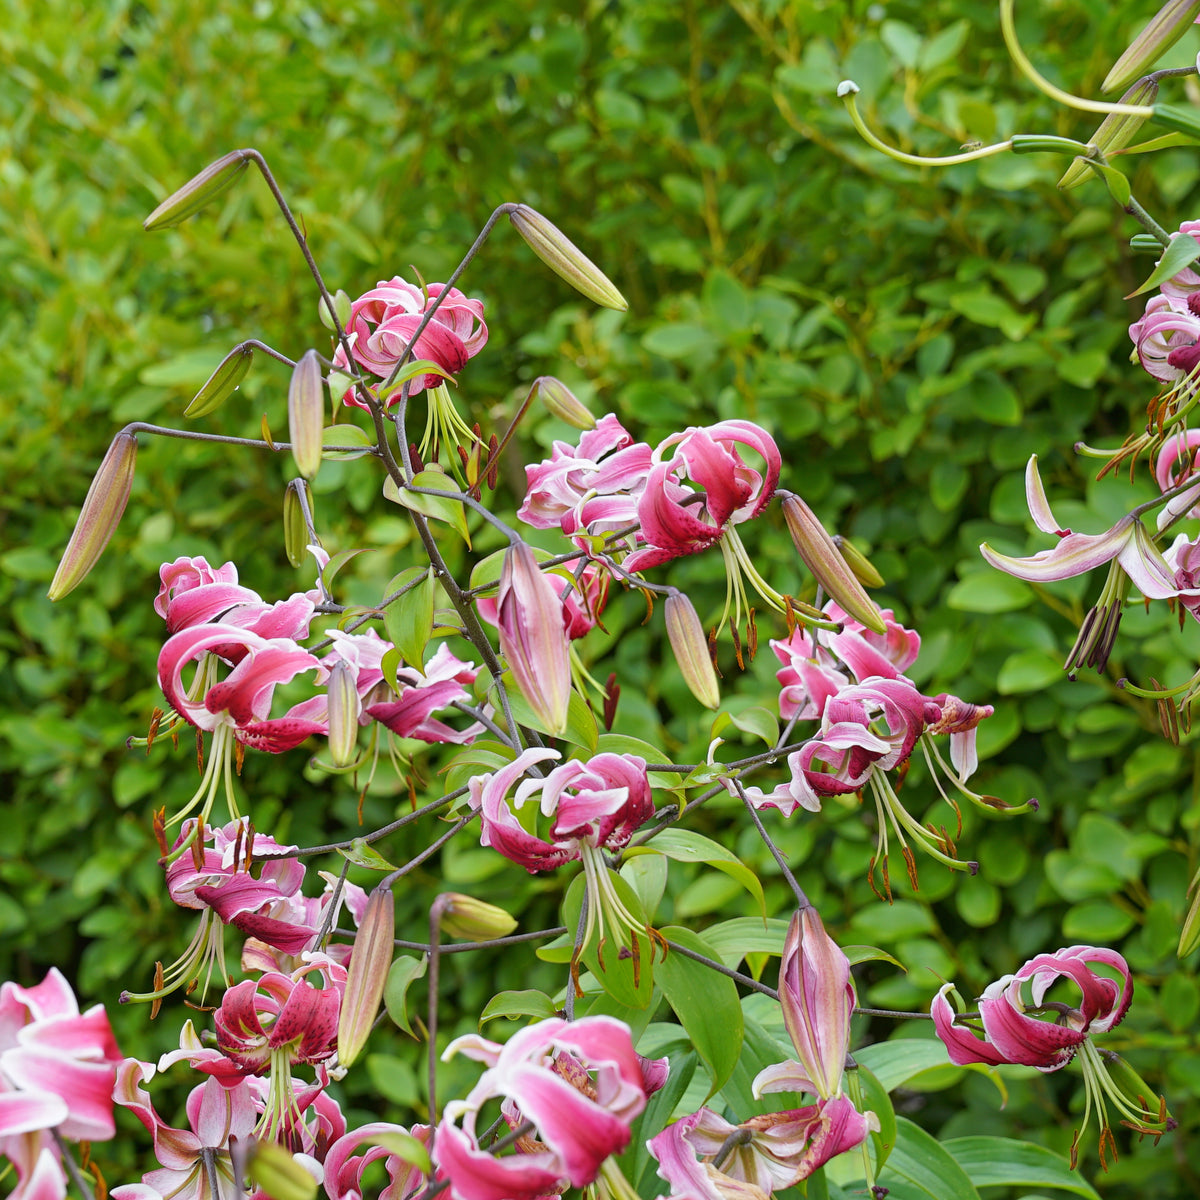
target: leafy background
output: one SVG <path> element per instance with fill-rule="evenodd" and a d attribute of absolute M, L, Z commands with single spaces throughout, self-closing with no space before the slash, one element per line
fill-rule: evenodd
<path fill-rule="evenodd" d="M 981 732 L 983 789 L 1014 801 L 1038 795 L 1041 813 L 1005 823 L 966 815 L 961 847 L 983 865 L 974 879 L 925 863 L 916 895 L 901 884 L 891 908 L 872 899 L 864 875 L 872 840 L 859 815 L 839 809 L 770 825 L 839 939 L 883 946 L 910 968 L 862 967 L 864 1001 L 920 1008 L 943 977 L 970 994 L 1037 951 L 1084 941 L 1118 946 L 1137 973 L 1135 1007 L 1111 1041 L 1168 1095 L 1181 1127 L 1157 1149 L 1133 1143 L 1097 1186 L 1104 1195 L 1195 1195 L 1197 963 L 1173 956 L 1197 849 L 1196 754 L 1161 739 L 1155 712 L 1117 688 L 1119 677 L 1177 683 L 1192 671 L 1200 635 L 1164 610 L 1128 614 L 1108 675 L 1065 680 L 1059 667 L 1096 584 L 1081 579 L 1040 592 L 984 567 L 979 541 L 1019 554 L 1045 544 L 1030 531 L 1020 471 L 1036 450 L 1062 522 L 1091 531 L 1107 527 L 1138 489 L 1122 480 L 1094 484 L 1071 444 L 1120 440 L 1154 393 L 1127 360 L 1125 326 L 1140 306 L 1122 299 L 1150 269 L 1126 244 L 1135 229 L 1095 183 L 1057 193 L 1062 159 L 1005 156 L 936 173 L 893 164 L 860 144 L 832 91 L 841 77 L 856 79 L 867 118 L 904 148 L 932 154 L 1025 130 L 1088 137 L 1090 118 L 1059 112 L 1016 76 L 1001 45 L 993 6 L 966 0 L 559 3 L 344 4 L 4 3 L 0 8 L 0 344 L 3 549 L 0 559 L 0 764 L 7 801 L 0 851 L 0 976 L 30 982 L 59 963 L 90 1002 L 142 984 L 182 936 L 151 849 L 149 809 L 191 794 L 190 748 L 127 751 L 159 699 L 153 668 L 162 633 L 151 610 L 159 563 L 184 553 L 238 561 L 244 582 L 271 597 L 311 585 L 285 563 L 278 529 L 286 464 L 268 456 L 145 438 L 125 521 L 97 570 L 67 602 L 51 606 L 44 593 L 89 481 L 113 432 L 129 419 L 176 423 L 190 394 L 233 343 L 255 336 L 294 356 L 325 341 L 304 267 L 261 181 L 248 175 L 208 213 L 169 234 L 143 235 L 140 220 L 171 189 L 229 148 L 261 149 L 303 221 L 328 281 L 354 295 L 397 272 L 444 279 L 496 203 L 523 200 L 558 221 L 617 281 L 632 303 L 624 316 L 584 306 L 501 225 L 463 282 L 487 303 L 490 345 L 463 376 L 459 399 L 486 430 L 503 425 L 536 375 L 551 372 L 652 440 L 681 426 L 738 414 L 766 424 L 785 448 L 785 482 L 870 555 L 887 580 L 882 596 L 925 638 L 915 682 L 998 708 Z M 899 1108 L 935 1134 L 1000 1133 L 1067 1150 L 1082 1093 L 1076 1075 L 1010 1078 L 1007 1110 L 983 1078 L 943 1071 L 902 1092 Z M 639 601 L 619 603 L 597 657 L 621 675 L 630 732 L 653 722 L 681 761 L 700 761 L 709 738 Z M 1090 92 L 1154 6 L 1062 0 L 1021 7 L 1019 30 L 1042 70 L 1076 91 Z M 318 482 L 318 517 L 329 547 L 371 547 L 343 577 L 351 598 L 370 598 L 413 557 L 406 526 L 379 503 L 379 478 L 327 463 Z M 259 828 L 308 844 L 354 827 L 354 789 L 305 769 L 302 751 L 279 761 L 252 756 L 242 779 Z M 529 929 L 557 924 L 558 887 L 460 843 L 398 898 L 399 923 L 418 941 L 438 878 L 507 905 Z M 464 1031 L 497 988 L 558 987 L 561 967 L 464 955 L 448 961 L 446 1033 Z M 1131 165 L 1134 191 L 1168 228 L 1195 215 L 1194 152 L 1180 148 Z M 259 358 L 236 401 L 197 427 L 258 437 L 261 419 L 284 430 L 286 369 Z M 755 911 L 720 875 L 675 869 L 658 918 L 693 925 Z M 371 1058 L 370 1080 L 406 1122 L 423 1107 L 419 1046 L 397 1035 Z M 789 907 L 777 870 L 731 810 L 714 803 L 695 826 L 746 857 L 764 878 L 771 912 Z M 172 1014 L 146 1035 L 143 1011 L 112 1011 L 119 1034 L 148 1059 L 171 1040 Z M 773 659 L 765 648 L 745 678 L 724 662 L 733 708 L 770 694 Z M 721 598 L 717 565 L 701 557 L 677 571 L 709 618 Z M 752 549 L 799 585 L 786 532 L 774 525 L 749 533 Z M 535 415 L 516 448 L 535 461 L 563 428 Z M 368 797 L 366 824 L 386 821 L 409 802 L 406 787 Z M 515 453 L 495 503 L 511 511 L 523 491 Z M 396 863 L 425 844 L 424 831 L 384 844 Z M 904 797 L 918 809 L 935 795 L 915 767 Z M 863 1038 L 924 1035 L 875 1022 Z"/>

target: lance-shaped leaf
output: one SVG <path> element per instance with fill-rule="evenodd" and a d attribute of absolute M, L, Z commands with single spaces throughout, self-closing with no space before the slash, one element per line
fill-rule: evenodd
<path fill-rule="evenodd" d="M 197 212 L 234 181 L 246 169 L 255 151 L 240 148 L 225 155 L 208 166 L 160 204 L 144 221 L 146 231 L 155 231 L 176 226 Z"/>
<path fill-rule="evenodd" d="M 563 623 L 562 605 L 557 589 L 541 571 L 530 547 L 522 541 L 506 550 L 497 597 L 497 619 L 501 649 L 521 693 L 547 731 L 557 736 L 567 728 L 571 691 L 569 642 Z"/>
<path fill-rule="evenodd" d="M 253 348 L 244 342 L 231 350 L 195 395 L 183 412 L 186 417 L 197 418 L 210 414 L 235 392 L 248 372 L 253 358 Z"/>
<path fill-rule="evenodd" d="M 338 1029 L 338 1061 L 345 1066 L 351 1065 L 363 1049 L 379 1009 L 391 965 L 394 948 L 394 898 L 390 889 L 380 886 L 371 891 L 356 939 L 341 1005 Z"/>
<path fill-rule="evenodd" d="M 886 633 L 886 626 L 877 608 L 816 516 L 801 498 L 792 493 L 782 497 L 784 516 L 797 551 L 822 588 L 844 611 L 876 634 Z"/>
<path fill-rule="evenodd" d="M 668 596 L 664 606 L 667 632 L 674 656 L 689 690 L 707 708 L 716 709 L 720 702 L 719 689 L 706 638 L 697 613 L 689 598 L 681 592 L 675 591 Z"/>
<path fill-rule="evenodd" d="M 1102 91 L 1109 92 L 1124 88 L 1152 68 L 1159 58 L 1185 34 L 1200 13 L 1200 0 L 1168 0 L 1140 32 L 1110 70 L 1102 85 Z"/>
<path fill-rule="evenodd" d="M 1120 113 L 1110 113 L 1102 122 L 1089 142 L 1100 154 L 1109 155 L 1129 145 L 1137 132 L 1145 122 L 1146 118 Z M 1153 105 L 1158 93 L 1159 85 L 1154 79 L 1140 80 L 1122 96 L 1120 102 L 1135 106 Z M 1091 167 L 1081 157 L 1077 157 L 1056 185 L 1064 191 L 1077 186 L 1092 175 Z"/>
<path fill-rule="evenodd" d="M 628 303 L 616 287 L 598 267 L 571 242 L 569 238 L 544 216 L 528 206 L 521 204 L 508 214 L 510 221 L 538 258 L 579 292 L 601 306 L 623 311 L 628 308 Z"/>
<path fill-rule="evenodd" d="M 312 479 L 318 472 L 322 456 L 322 434 L 324 422 L 324 395 L 320 362 L 316 350 L 309 349 L 300 359 L 293 370 L 289 385 L 288 400 L 289 439 L 297 469 L 305 479 Z"/>
<path fill-rule="evenodd" d="M 58 600 L 70 593 L 86 576 L 98 560 L 120 521 L 130 495 L 136 464 L 137 440 L 133 434 L 122 432 L 114 438 L 89 489 L 67 547 L 48 591 L 50 600 Z"/>

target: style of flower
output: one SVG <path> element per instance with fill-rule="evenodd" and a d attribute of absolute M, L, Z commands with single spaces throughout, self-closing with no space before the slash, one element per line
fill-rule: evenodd
<path fill-rule="evenodd" d="M 353 302 L 346 328 L 355 362 L 372 374 L 385 379 L 408 352 L 415 332 L 434 302 L 440 300 L 435 313 L 412 348 L 411 360 L 432 361 L 449 374 L 455 374 L 487 344 L 488 331 L 483 319 L 483 301 L 469 298 L 458 289 L 438 283 L 419 288 L 397 276 L 382 282 Z M 431 373 L 414 380 L 409 394 L 440 385 L 441 376 Z M 340 345 L 334 354 L 334 366 L 344 371 L 348 365 Z M 343 397 L 345 404 L 367 407 L 350 388 Z M 399 391 L 388 398 L 388 405 L 399 400 Z"/>
<path fill-rule="evenodd" d="M 671 1124 L 646 1144 L 658 1164 L 658 1175 L 670 1185 L 669 1200 L 759 1200 L 808 1178 L 834 1156 L 859 1146 L 880 1123 L 873 1113 L 860 1114 L 848 1098 L 840 1095 L 802 1108 L 756 1116 L 735 1126 L 706 1107 Z"/>
<path fill-rule="evenodd" d="M 20 1200 L 45 1200 L 64 1191 L 58 1152 L 47 1131 L 52 1130 L 65 1139 L 97 1141 L 114 1137 L 112 1091 L 118 1063 L 122 1060 L 103 1006 L 97 1005 L 81 1014 L 72 989 L 57 968 L 51 968 L 42 983 L 26 988 L 10 981 L 0 984 L 0 1154 L 12 1159 L 19 1179 L 13 1194 Z"/>
<path fill-rule="evenodd" d="M 209 623 L 185 629 L 166 640 L 158 660 L 158 680 L 168 703 L 178 716 L 201 731 L 214 734 L 201 784 L 189 802 L 166 822 L 168 827 L 180 821 L 199 805 L 201 820 L 206 824 L 219 787 L 223 780 L 231 818 L 239 818 L 232 784 L 232 763 L 235 748 L 248 747 L 277 754 L 294 748 L 311 735 L 325 732 L 325 723 L 307 718 L 301 704 L 277 719 L 269 717 L 275 687 L 319 666 L 317 659 L 288 638 L 267 639 L 232 625 Z M 218 676 L 222 659 L 217 649 L 231 645 L 239 647 L 238 662 L 224 679 Z M 188 663 L 201 659 L 190 686 L 184 686 L 182 675 Z M 189 842 L 171 852 L 180 855 Z"/>
<path fill-rule="evenodd" d="M 973 1019 L 957 1015 L 947 997 L 954 985 L 944 984 L 930 1005 L 935 1029 L 955 1064 L 1027 1065 L 1046 1073 L 1060 1070 L 1078 1055 L 1083 1065 L 1087 1102 L 1083 1123 L 1071 1151 L 1074 1164 L 1079 1138 L 1094 1105 L 1101 1116 L 1101 1161 L 1107 1147 L 1116 1153 L 1105 1113 L 1105 1098 L 1114 1103 L 1126 1123 L 1140 1132 L 1157 1134 L 1174 1125 L 1166 1116 L 1165 1103 L 1153 1110 L 1131 1100 L 1113 1081 L 1091 1039 L 1116 1027 L 1124 1018 L 1132 1000 L 1133 989 L 1128 966 L 1122 954 L 1106 948 L 1078 945 L 1031 958 L 1014 974 L 1004 976 L 987 987 L 978 1001 L 978 1021 L 983 1037 L 976 1036 Z M 1075 1004 L 1047 998 L 1053 985 L 1066 980 L 1079 995 Z M 1112 972 L 1117 978 L 1093 970 L 1093 964 Z"/>
<path fill-rule="evenodd" d="M 447 1104 L 435 1138 L 437 1164 L 455 1200 L 528 1200 L 558 1194 L 565 1186 L 584 1187 L 593 1182 L 609 1155 L 621 1153 L 630 1141 L 630 1123 L 643 1111 L 646 1101 L 643 1078 L 628 1026 L 612 1017 L 594 1016 L 571 1022 L 555 1018 L 527 1026 L 502 1045 L 472 1034 L 456 1039 L 445 1049 L 444 1060 L 461 1053 L 488 1067 L 467 1097 Z M 492 1098 L 503 1098 L 502 1112 L 513 1131 L 528 1121 L 534 1129 L 517 1140 L 515 1154 L 496 1157 L 480 1146 L 475 1122 L 482 1107 Z"/>

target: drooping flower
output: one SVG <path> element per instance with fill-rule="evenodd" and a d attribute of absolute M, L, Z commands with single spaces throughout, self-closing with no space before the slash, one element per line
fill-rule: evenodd
<path fill-rule="evenodd" d="M 938 1037 L 945 1043 L 952 1062 L 961 1065 L 973 1063 L 1027 1065 L 1046 1073 L 1060 1070 L 1078 1055 L 1083 1065 L 1087 1102 L 1083 1121 L 1072 1148 L 1073 1166 L 1080 1137 L 1094 1105 L 1101 1119 L 1100 1155 L 1103 1164 L 1107 1148 L 1116 1153 L 1105 1113 L 1105 1098 L 1116 1106 L 1125 1123 L 1141 1133 L 1158 1134 L 1173 1126 L 1162 1101 L 1154 1109 L 1146 1105 L 1156 1097 L 1131 1098 L 1110 1076 L 1110 1068 L 1091 1042 L 1092 1036 L 1108 1032 L 1122 1021 L 1132 1001 L 1133 989 L 1128 965 L 1120 953 L 1106 948 L 1078 945 L 1031 958 L 1014 974 L 1004 976 L 987 987 L 977 1003 L 983 1038 L 976 1036 L 973 1022 L 956 1014 L 947 997 L 953 985 L 943 985 L 932 1002 L 931 1012 Z M 1050 991 L 1060 980 L 1072 985 L 1073 1003 L 1050 998 Z M 1112 972 L 1116 978 L 1093 969 L 1093 964 Z"/>
<path fill-rule="evenodd" d="M 434 362 L 446 372 L 454 375 L 487 344 L 488 331 L 483 319 L 483 302 L 469 297 L 456 288 L 437 283 L 421 288 L 396 276 L 363 294 L 353 303 L 346 327 L 355 361 L 373 375 L 385 379 L 408 352 L 414 334 L 433 302 L 441 298 L 435 314 L 412 347 L 411 359 Z M 440 385 L 441 377 L 431 373 L 414 380 L 409 394 Z M 351 388 L 343 396 L 345 404 L 366 407 Z M 340 345 L 333 358 L 334 366 L 344 370 L 348 365 Z M 390 405 L 399 399 L 398 392 L 387 398 Z"/>
<path fill-rule="evenodd" d="M 1044 532 L 1056 534 L 1060 540 L 1056 546 L 1027 558 L 1015 558 L 995 552 L 985 542 L 981 547 L 982 556 L 993 566 L 1016 577 L 1036 582 L 1048 582 L 1073 577 L 1114 561 L 1148 599 L 1164 599 L 1175 595 L 1172 573 L 1140 520 L 1129 513 L 1103 534 L 1091 535 L 1075 533 L 1058 525 L 1048 504 L 1037 467 L 1037 455 L 1032 455 L 1026 471 L 1026 492 L 1031 514 L 1037 527 Z"/>
<path fill-rule="evenodd" d="M 51 968 L 42 982 L 29 988 L 7 981 L 0 985 L 0 1154 L 13 1160 L 19 1181 L 13 1194 L 21 1200 L 45 1200 L 64 1191 L 58 1152 L 46 1130 L 72 1140 L 102 1141 L 114 1137 L 112 1091 L 118 1064 L 122 1061 L 105 1010 L 100 1004 L 81 1014 L 72 989 L 57 968 Z"/>
<path fill-rule="evenodd" d="M 642 1072 L 627 1025 L 613 1018 L 598 1015 L 571 1022 L 554 1018 L 525 1027 L 502 1046 L 473 1034 L 458 1038 L 447 1047 L 443 1059 L 462 1053 L 488 1067 L 467 1098 L 447 1105 L 435 1139 L 437 1162 L 456 1200 L 530 1200 L 556 1194 L 566 1186 L 583 1187 L 594 1181 L 608 1155 L 621 1153 L 630 1140 L 630 1125 L 647 1103 Z M 517 1141 L 515 1154 L 496 1157 L 480 1147 L 475 1120 L 487 1100 L 502 1097 L 504 1117 L 513 1130 L 530 1121 L 535 1128 Z"/>
<path fill-rule="evenodd" d="M 648 1142 L 648 1149 L 659 1165 L 657 1174 L 671 1186 L 669 1200 L 762 1200 L 805 1179 L 836 1155 L 859 1146 L 880 1123 L 873 1113 L 860 1114 L 846 1096 L 839 1096 L 797 1109 L 756 1116 L 735 1126 L 706 1107 L 673 1123 Z"/>

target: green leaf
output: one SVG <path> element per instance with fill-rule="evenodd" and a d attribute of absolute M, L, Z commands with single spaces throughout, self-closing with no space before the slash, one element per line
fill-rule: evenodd
<path fill-rule="evenodd" d="M 598 740 L 598 729 L 594 714 L 581 695 L 573 690 L 569 699 L 567 727 L 558 736 L 585 750 L 590 756 L 595 754 Z M 518 724 L 545 733 L 550 732 L 535 714 L 515 684 L 509 671 L 504 673 L 504 679 L 514 719 Z"/>
<path fill-rule="evenodd" d="M 387 1131 L 376 1133 L 362 1141 L 360 1145 L 374 1145 L 387 1149 L 389 1153 L 414 1166 L 425 1175 L 432 1175 L 433 1169 L 428 1153 L 424 1145 L 414 1137 L 400 1131 Z"/>
<path fill-rule="evenodd" d="M 457 491 L 454 481 L 440 471 L 429 469 L 415 474 L 410 485 L 399 489 L 390 477 L 385 480 L 383 491 L 384 497 L 412 511 L 448 524 L 460 534 L 469 548 L 471 544 L 463 503 L 450 496 L 432 495 L 414 491 L 413 487 L 428 488 L 440 491 Z"/>
<path fill-rule="evenodd" d="M 879 1178 L 880 1185 L 887 1187 L 892 1179 L 900 1180 L 912 1186 L 906 1191 L 922 1196 L 927 1195 L 937 1200 L 979 1200 L 979 1195 L 967 1174 L 955 1159 L 929 1134 L 907 1119 L 900 1116 L 897 1120 L 897 1142 Z"/>
<path fill-rule="evenodd" d="M 340 848 L 338 852 L 351 863 L 377 871 L 390 871 L 396 868 L 385 859 L 368 843 L 362 838 L 355 838 L 350 849 Z"/>
<path fill-rule="evenodd" d="M 1131 195 L 1131 188 L 1128 178 L 1120 171 L 1110 165 L 1092 164 L 1092 169 L 1098 171 L 1105 183 L 1111 196 L 1118 206 L 1124 209 L 1128 207 Z"/>
<path fill-rule="evenodd" d="M 732 980 L 677 952 L 668 952 L 666 959 L 656 965 L 656 980 L 691 1040 L 694 1047 L 709 1070 L 712 1080 L 710 1095 L 718 1091 L 729 1077 L 741 1053 L 743 1033 L 743 1017 L 736 985 Z M 718 962 L 718 955 L 704 939 L 682 927 L 667 927 L 659 932 L 669 940 Z"/>
<path fill-rule="evenodd" d="M 558 1010 L 551 998 L 541 991 L 531 989 L 503 991 L 494 996 L 484 1007 L 479 1020 L 480 1025 L 489 1020 L 501 1016 L 512 1019 L 527 1016 L 543 1019 L 554 1017 Z"/>
<path fill-rule="evenodd" d="M 687 830 L 667 829 L 655 836 L 652 846 L 644 847 L 645 851 L 655 850 L 676 861 L 695 863 L 707 863 L 736 879 L 757 901 L 765 917 L 766 907 L 762 886 L 756 875 L 733 853 L 704 836 Z M 640 847 L 630 852 L 635 854 L 644 849 Z"/>
<path fill-rule="evenodd" d="M 602 946 L 598 921 L 582 949 L 580 960 L 608 995 L 620 1004 L 639 1010 L 648 1008 L 654 993 L 655 956 L 662 953 L 645 935 L 636 935 L 622 929 L 616 937 L 607 928 Z M 582 906 L 586 876 L 581 873 L 570 883 L 561 910 L 562 923 L 566 926 L 567 954 L 565 961 L 569 961 Z M 639 900 L 630 884 L 616 872 L 608 871 L 607 878 L 619 900 L 635 921 L 646 922 Z M 623 947 L 637 951 L 626 957 L 620 956 Z M 556 944 L 541 949 L 549 952 Z M 589 896 L 589 903 L 596 903 L 596 898 Z"/>
<path fill-rule="evenodd" d="M 322 459 L 330 461 L 348 461 L 364 457 L 374 445 L 374 440 L 365 430 L 354 424 L 344 423 L 325 427 L 322 432 Z M 351 449 L 340 449 L 347 446 Z"/>
<path fill-rule="evenodd" d="M 331 557 L 321 574 L 322 581 L 326 588 L 331 588 L 333 581 L 344 566 L 355 557 L 360 554 L 368 552 L 364 547 L 359 549 L 349 549 L 341 551 Z"/>
<path fill-rule="evenodd" d="M 411 1026 L 407 1011 L 407 993 L 412 983 L 424 977 L 427 971 L 428 961 L 427 956 L 417 957 L 406 955 L 399 955 L 392 963 L 384 989 L 384 1005 L 389 1016 L 396 1025 L 411 1036 L 416 1036 Z"/>
<path fill-rule="evenodd" d="M 640 1191 L 643 1180 L 650 1182 L 649 1172 L 653 1172 L 657 1165 L 646 1147 L 646 1142 L 657 1135 L 667 1126 L 695 1073 L 698 1057 L 693 1050 L 672 1060 L 666 1084 L 649 1099 L 631 1140 L 633 1152 L 633 1170 L 628 1174 Z"/>
<path fill-rule="evenodd" d="M 643 347 L 650 352 L 666 358 L 680 359 L 692 357 L 705 351 L 711 351 L 713 344 L 713 334 L 706 326 L 689 324 L 669 324 L 651 329 L 642 339 Z"/>
<path fill-rule="evenodd" d="M 944 1044 L 936 1038 L 896 1038 L 890 1041 L 871 1045 L 855 1051 L 853 1056 L 861 1065 L 869 1067 L 887 1092 L 903 1086 L 916 1091 L 939 1091 L 958 1082 L 967 1069 L 986 1077 L 999 1091 L 1001 1105 L 1007 1103 L 1008 1094 L 1004 1079 L 993 1070 L 980 1064 L 958 1067 L 951 1063 Z"/>
<path fill-rule="evenodd" d="M 1062 662 L 1060 657 L 1041 650 L 1032 649 L 1020 651 L 1009 656 L 1002 665 L 996 679 L 996 687 L 1000 694 L 1007 695 L 1041 691 L 1063 678 Z"/>
<path fill-rule="evenodd" d="M 405 383 L 422 375 L 433 374 L 445 379 L 450 379 L 454 377 L 438 364 L 427 360 L 420 360 L 406 364 L 388 387 L 380 389 L 378 393 L 380 400 L 385 400 L 402 389 Z"/>
<path fill-rule="evenodd" d="M 874 1113 L 879 1121 L 881 1129 L 871 1132 L 870 1137 L 875 1150 L 876 1171 L 882 1170 L 896 1144 L 898 1136 L 895 1111 L 887 1090 L 872 1071 L 865 1067 L 856 1054 L 857 1070 L 847 1073 L 847 1086 L 851 1097 L 862 1111 Z M 856 1087 L 860 1094 L 856 1095 Z"/>
<path fill-rule="evenodd" d="M 1026 607 L 1034 600 L 1034 593 L 1026 582 L 998 571 L 977 571 L 965 577 L 952 587 L 946 599 L 948 607 L 964 611 L 982 613 L 998 613 L 1012 611 Z"/>
<path fill-rule="evenodd" d="M 1200 257 L 1200 244 L 1192 237 L 1185 236 L 1174 238 L 1164 252 L 1150 276 L 1140 287 L 1124 298 L 1129 299 L 1153 289 L 1166 280 L 1171 278 Z"/>
<path fill-rule="evenodd" d="M 765 921 L 755 917 L 742 917 L 730 919 L 704 929 L 704 937 L 726 966 L 736 969 L 738 965 L 749 953 L 762 953 L 781 956 L 789 922 L 782 918 L 770 918 Z"/>
<path fill-rule="evenodd" d="M 421 580 L 384 609 L 384 625 L 386 636 L 399 650 L 404 661 L 420 669 L 424 662 L 424 654 L 433 630 L 436 585 L 433 568 L 412 567 L 394 577 L 385 588 L 386 595 L 395 592 L 422 576 Z"/>
<path fill-rule="evenodd" d="M 942 1146 L 964 1170 L 977 1187 L 1049 1187 L 1073 1192 L 1090 1200 L 1099 1200 L 1098 1192 L 1076 1172 L 1071 1170 L 1068 1162 L 1044 1147 L 1013 1139 L 989 1136 L 969 1136 L 949 1139 Z"/>

